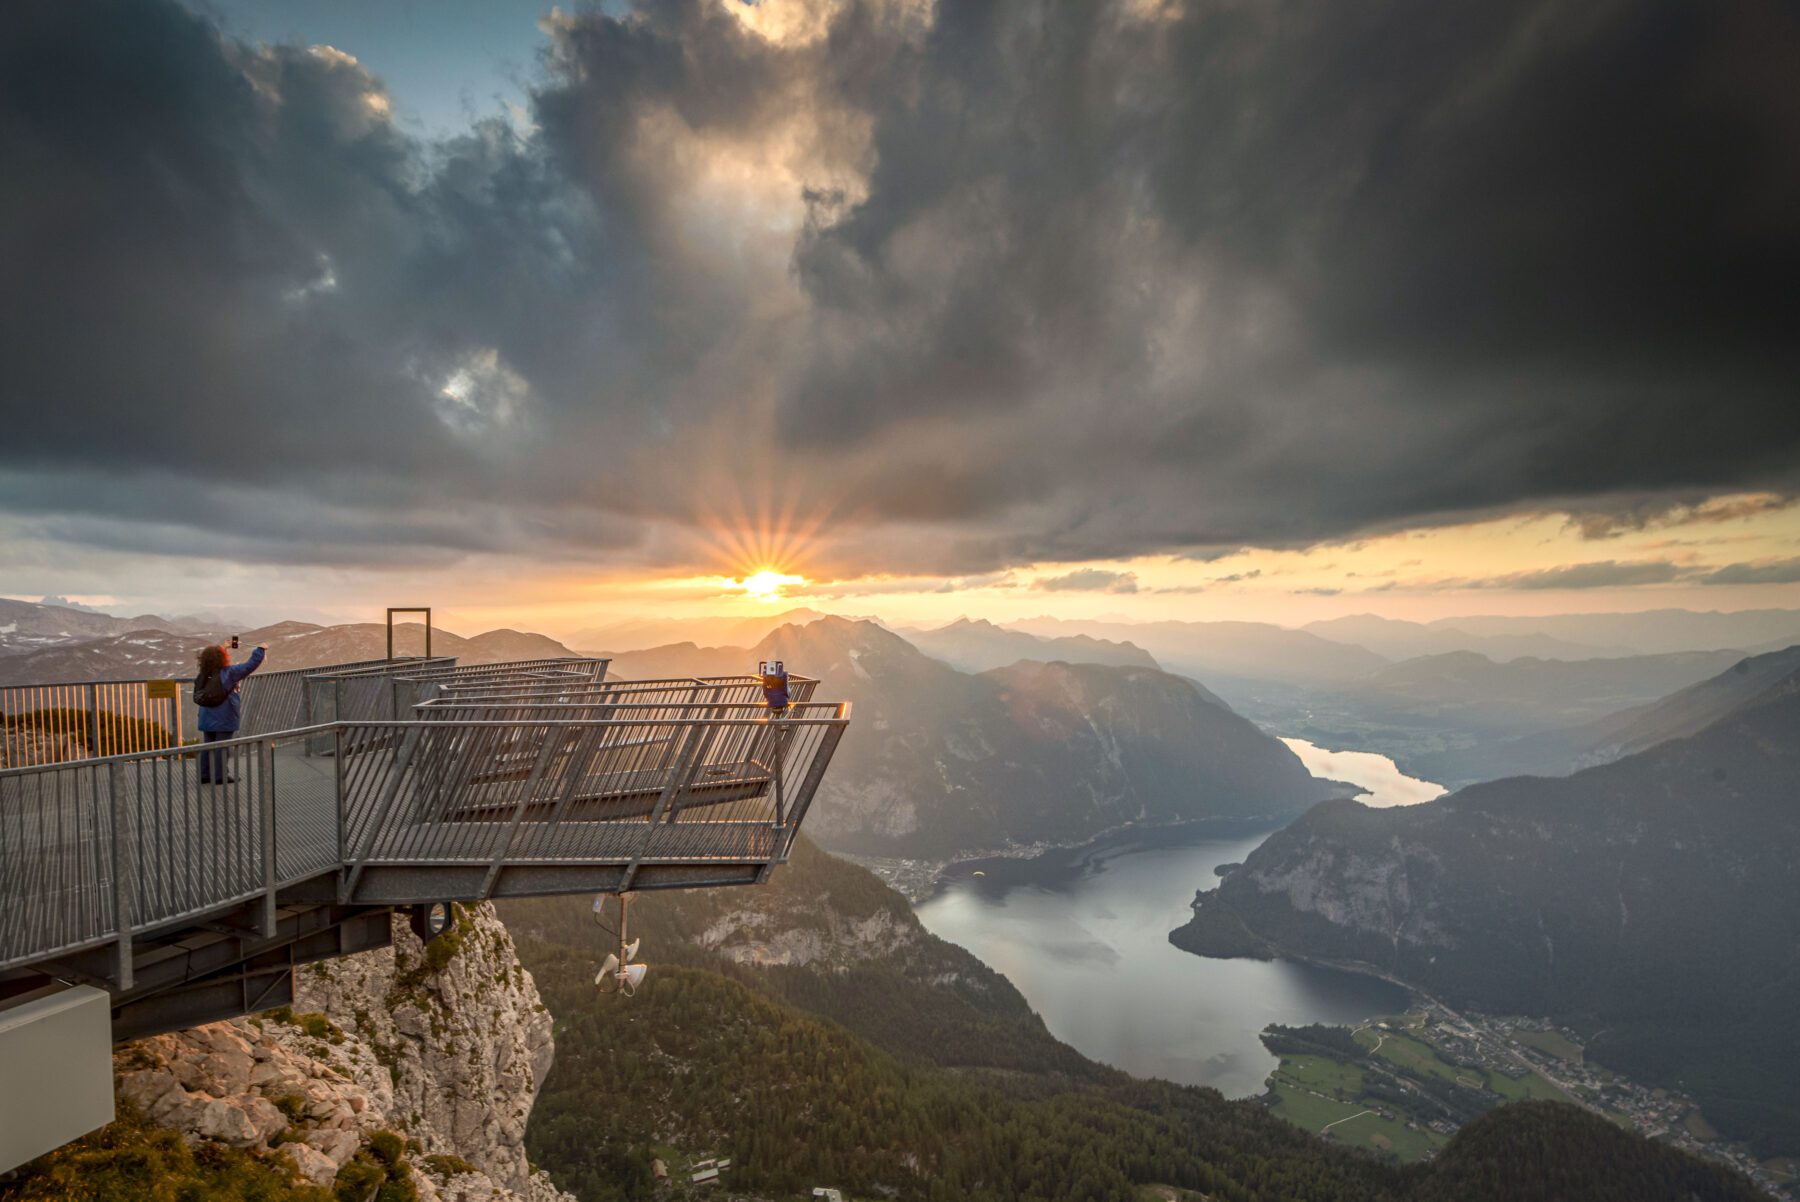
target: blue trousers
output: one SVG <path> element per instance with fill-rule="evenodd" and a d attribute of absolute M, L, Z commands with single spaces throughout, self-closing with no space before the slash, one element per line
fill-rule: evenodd
<path fill-rule="evenodd" d="M 199 779 L 201 784 L 214 783 L 225 783 L 230 775 L 228 768 L 228 752 L 223 750 L 202 751 L 199 756 Z M 228 740 L 237 737 L 237 732 L 203 731 L 202 736 L 204 744 Z"/>

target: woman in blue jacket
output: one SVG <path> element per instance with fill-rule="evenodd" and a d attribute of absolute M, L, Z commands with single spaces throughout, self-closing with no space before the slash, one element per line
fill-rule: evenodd
<path fill-rule="evenodd" d="M 223 646 L 208 646 L 198 653 L 199 674 L 195 683 L 195 696 L 199 711 L 199 728 L 206 744 L 230 739 L 238 732 L 241 722 L 241 698 L 237 689 L 242 680 L 257 670 L 264 660 L 266 648 L 259 644 L 243 665 L 231 665 L 228 650 Z M 228 775 L 224 751 L 200 753 L 200 784 L 235 784 L 235 776 Z M 201 704 L 202 698 L 222 692 L 222 699 L 213 705 Z M 214 676 L 218 676 L 218 684 L 208 684 Z"/>

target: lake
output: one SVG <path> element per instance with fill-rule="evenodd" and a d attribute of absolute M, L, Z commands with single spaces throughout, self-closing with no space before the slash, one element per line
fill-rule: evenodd
<path fill-rule="evenodd" d="M 1217 865 L 1242 862 L 1270 833 L 1227 823 L 1144 829 L 1028 859 L 975 860 L 950 867 L 938 893 L 915 908 L 930 931 L 967 949 L 1009 978 L 1044 1019 L 1050 1031 L 1088 1056 L 1138 1075 L 1218 1088 L 1229 1097 L 1258 1094 L 1277 1063 L 1257 1038 L 1268 1023 L 1354 1025 L 1370 1017 L 1404 1010 L 1406 991 L 1377 978 L 1286 961 L 1212 960 L 1181 951 L 1166 941 L 1168 932 L 1187 921 L 1194 892 L 1217 885 Z M 1370 788 L 1370 804 L 1403 804 L 1438 786 L 1403 776 L 1385 757 L 1314 750 L 1333 763 L 1329 773 L 1308 762 L 1317 774 Z"/>
<path fill-rule="evenodd" d="M 1350 750 L 1334 751 L 1319 747 L 1304 739 L 1282 737 L 1281 741 L 1290 748 L 1314 776 L 1326 779 L 1352 782 L 1369 791 L 1359 801 L 1374 808 L 1416 804 L 1434 799 L 1447 791 L 1442 785 L 1405 775 L 1390 757 L 1374 753 Z"/>

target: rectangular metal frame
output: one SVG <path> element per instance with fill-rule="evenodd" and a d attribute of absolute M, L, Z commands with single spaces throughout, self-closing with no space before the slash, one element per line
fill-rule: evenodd
<path fill-rule="evenodd" d="M 425 641 L 424 658 L 431 659 L 432 611 L 430 607 L 386 607 L 386 640 L 387 660 L 394 661 L 394 618 L 396 614 L 417 614 L 422 613 L 425 617 Z"/>

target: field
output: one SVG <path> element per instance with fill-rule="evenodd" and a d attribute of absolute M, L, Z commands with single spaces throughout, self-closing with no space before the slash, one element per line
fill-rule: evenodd
<path fill-rule="evenodd" d="M 1343 1101 L 1319 1096 L 1278 1075 L 1274 1088 L 1279 1100 L 1273 1108 L 1275 1114 L 1315 1134 L 1325 1134 L 1339 1143 L 1392 1155 L 1409 1162 L 1423 1158 L 1429 1150 L 1443 1146 L 1445 1138 L 1427 1130 L 1409 1129 L 1403 1120 L 1384 1118 L 1363 1101 Z"/>
<path fill-rule="evenodd" d="M 1512 1036 L 1517 1042 L 1544 1052 L 1561 1060 L 1579 1063 L 1584 1059 L 1583 1049 L 1556 1031 L 1540 1031 L 1521 1027 L 1512 1030 Z"/>
<path fill-rule="evenodd" d="M 1406 1162 L 1418 1161 L 1448 1143 L 1448 1138 L 1433 1131 L 1394 1102 L 1369 1096 L 1364 1083 L 1388 1075 L 1361 1062 L 1347 1063 L 1319 1054 L 1284 1053 L 1270 1082 L 1273 1112 L 1290 1122 L 1341 1143 L 1390 1155 Z M 1486 1090 L 1504 1100 L 1563 1099 L 1564 1093 L 1535 1071 L 1517 1079 L 1489 1069 L 1460 1067 L 1446 1061 L 1422 1038 L 1424 1017 L 1411 1014 L 1381 1020 L 1386 1027 L 1366 1026 L 1353 1032 L 1356 1042 L 1402 1077 L 1420 1081 L 1440 1080 Z"/>
<path fill-rule="evenodd" d="M 1380 1031 L 1366 1028 L 1356 1033 L 1357 1041 L 1372 1050 L 1379 1048 L 1376 1054 L 1402 1068 L 1419 1076 L 1432 1076 L 1474 1088 L 1486 1088 L 1509 1100 L 1543 1099 L 1566 1100 L 1566 1095 L 1536 1072 L 1517 1080 L 1497 1071 L 1483 1071 L 1456 1067 L 1442 1060 L 1432 1048 L 1417 1039 L 1392 1031 Z"/>
<path fill-rule="evenodd" d="M 1689 1111 L 1683 1120 L 1683 1125 L 1694 1137 L 1703 1141 L 1710 1142 L 1719 1138 L 1719 1133 L 1712 1125 L 1705 1120 L 1700 1110 L 1695 1109 Z"/>
<path fill-rule="evenodd" d="M 1368 1148 L 1394 1155 L 1406 1163 L 1422 1159 L 1429 1150 L 1441 1147 L 1448 1142 L 1446 1138 L 1428 1130 L 1413 1130 L 1397 1119 L 1384 1119 L 1376 1114 L 1364 1114 L 1333 1127 L 1330 1133 L 1335 1139 L 1349 1146 Z"/>
<path fill-rule="evenodd" d="M 1509 1100 L 1547 1099 L 1552 1100 L 1568 1100 L 1567 1095 L 1540 1075 L 1534 1072 L 1523 1078 L 1516 1080 L 1498 1072 L 1490 1071 L 1487 1075 L 1489 1088 Z"/>
<path fill-rule="evenodd" d="M 1270 1082 L 1277 1099 L 1272 1111 L 1284 1119 L 1315 1134 L 1322 1133 L 1343 1144 L 1393 1155 L 1404 1161 L 1414 1161 L 1447 1141 L 1430 1131 L 1409 1129 L 1402 1118 L 1388 1119 L 1375 1112 L 1382 1104 L 1367 1102 L 1360 1097 L 1364 1078 L 1361 1068 L 1319 1056 L 1285 1056 Z"/>
<path fill-rule="evenodd" d="M 1353 1098 L 1360 1093 L 1363 1080 L 1362 1069 L 1323 1057 L 1297 1056 L 1283 1059 L 1277 1074 L 1304 1087 L 1335 1096 Z"/>
<path fill-rule="evenodd" d="M 1273 1109 L 1276 1114 L 1297 1126 L 1315 1133 L 1320 1132 L 1327 1125 L 1350 1117 L 1367 1108 L 1359 1102 L 1335 1100 L 1317 1095 L 1291 1084 L 1278 1084 L 1275 1088 L 1278 1100 Z"/>
<path fill-rule="evenodd" d="M 1409 1036 L 1390 1031 L 1384 1032 L 1367 1029 L 1357 1032 L 1357 1041 L 1370 1048 L 1378 1055 L 1409 1071 L 1422 1076 L 1432 1076 L 1451 1081 L 1461 1080 L 1466 1084 L 1479 1088 L 1482 1083 L 1478 1077 L 1468 1070 L 1460 1070 L 1446 1063 L 1427 1045 Z"/>

